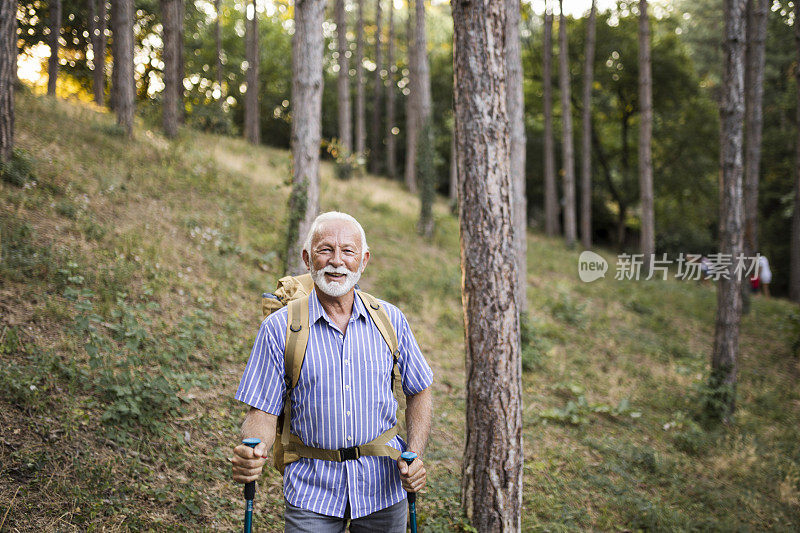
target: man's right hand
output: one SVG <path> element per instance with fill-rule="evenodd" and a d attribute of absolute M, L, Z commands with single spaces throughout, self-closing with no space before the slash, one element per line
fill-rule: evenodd
<path fill-rule="evenodd" d="M 241 444 L 234 448 L 234 456 L 229 460 L 232 464 L 233 479 L 238 482 L 245 483 L 258 480 L 260 476 L 268 454 L 267 446 L 266 442 L 262 442 L 254 448 Z"/>

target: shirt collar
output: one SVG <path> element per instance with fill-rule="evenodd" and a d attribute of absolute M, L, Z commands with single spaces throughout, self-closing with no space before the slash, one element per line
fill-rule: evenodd
<path fill-rule="evenodd" d="M 324 318 L 331 326 L 333 323 L 321 304 L 317 296 L 316 287 L 309 296 L 309 324 L 315 324 L 320 318 Z M 361 299 L 356 292 L 351 317 L 351 321 L 366 316 L 367 311 Z"/>

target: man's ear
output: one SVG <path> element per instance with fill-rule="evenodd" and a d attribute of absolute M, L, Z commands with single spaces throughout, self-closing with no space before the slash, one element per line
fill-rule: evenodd
<path fill-rule="evenodd" d="M 362 262 L 361 269 L 360 269 L 363 274 L 364 269 L 365 270 L 370 257 L 370 252 L 366 251 L 363 256 Z"/>
<path fill-rule="evenodd" d="M 308 252 L 304 249 L 302 252 L 302 258 L 305 264 L 307 269 L 310 270 L 310 258 Z"/>

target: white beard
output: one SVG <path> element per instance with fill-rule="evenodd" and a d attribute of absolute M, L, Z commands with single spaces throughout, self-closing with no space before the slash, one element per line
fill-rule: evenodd
<path fill-rule="evenodd" d="M 317 271 L 312 264 L 310 267 L 310 273 L 315 284 L 324 294 L 335 298 L 343 296 L 353 289 L 359 280 L 361 275 L 361 265 L 359 265 L 359 270 L 355 272 L 351 271 L 344 266 L 336 268 L 329 266 L 324 267 Z M 325 273 L 338 274 L 344 274 L 345 278 L 341 281 L 333 281 L 329 282 L 325 277 Z"/>

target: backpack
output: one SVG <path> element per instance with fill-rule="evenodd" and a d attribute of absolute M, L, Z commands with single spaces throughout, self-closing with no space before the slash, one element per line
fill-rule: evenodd
<path fill-rule="evenodd" d="M 334 450 L 315 448 L 305 445 L 299 437 L 290 432 L 291 410 L 291 394 L 299 380 L 309 336 L 309 296 L 313 289 L 313 281 L 309 273 L 297 277 L 287 276 L 279 279 L 275 292 L 262 294 L 262 314 L 264 318 L 283 307 L 288 307 L 286 347 L 284 357 L 286 390 L 283 413 L 278 417 L 277 432 L 273 447 L 273 457 L 275 468 L 283 474 L 287 464 L 297 461 L 300 457 L 342 462 L 364 456 L 388 456 L 397 461 L 400 451 L 386 445 L 399 431 L 399 426 L 405 407 L 405 397 L 400 386 L 400 394 L 395 389 L 395 381 L 400 375 L 398 361 L 399 352 L 397 336 L 386 311 L 375 297 L 356 289 L 356 296 L 361 299 L 372 321 L 379 330 L 393 357 L 393 365 L 391 375 L 391 387 L 398 403 L 395 425 L 371 441 L 362 445 Z"/>

